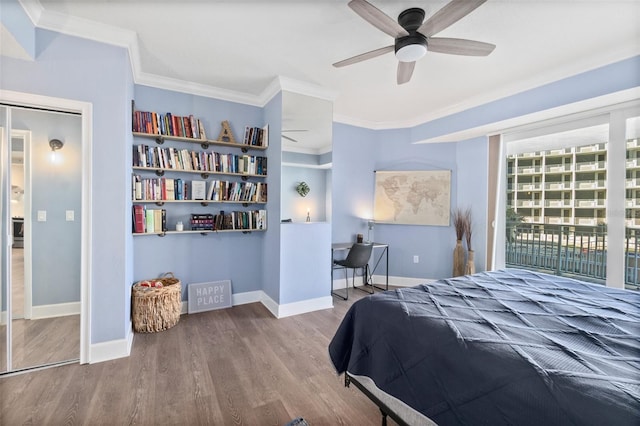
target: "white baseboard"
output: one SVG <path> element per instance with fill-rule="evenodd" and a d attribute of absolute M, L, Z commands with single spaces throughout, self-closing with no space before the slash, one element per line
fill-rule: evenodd
<path fill-rule="evenodd" d="M 264 292 L 261 302 L 271 313 L 275 318 L 279 319 L 287 317 L 311 312 L 321 310 L 333 308 L 333 296 L 328 296 L 306 300 L 285 304 L 278 304 L 265 293 Z"/>
<path fill-rule="evenodd" d="M 119 339 L 90 345 L 89 363 L 97 363 L 130 356 L 134 336 L 134 332 L 130 332 L 126 339 Z"/>
<path fill-rule="evenodd" d="M 323 297 L 285 304 L 279 305 L 276 318 L 282 318 L 290 316 L 302 314 L 319 310 L 329 309 L 333 308 L 333 296 L 326 296 Z"/>
<path fill-rule="evenodd" d="M 31 320 L 55 317 L 74 315 L 80 315 L 81 311 L 81 302 L 70 302 L 68 303 L 63 303 L 46 305 L 32 306 L 32 313 Z"/>
<path fill-rule="evenodd" d="M 411 287 L 416 286 L 422 284 L 428 284 L 436 281 L 436 279 L 424 278 L 411 278 L 405 277 L 389 276 L 389 284 L 394 286 L 401 287 Z M 374 275 L 373 278 L 375 283 L 379 286 L 385 283 L 386 276 L 382 275 Z"/>
<path fill-rule="evenodd" d="M 428 284 L 436 281 L 435 279 L 425 278 L 409 278 L 405 277 L 389 276 L 389 285 L 399 287 L 411 287 L 423 284 Z M 374 275 L 372 276 L 374 284 L 378 287 L 384 287 L 386 283 L 386 275 Z M 343 277 L 339 279 L 334 279 L 333 284 L 334 289 L 345 289 L 345 281 Z M 362 278 L 357 276 L 356 277 L 356 286 L 362 285 Z M 351 278 L 349 278 L 349 286 L 351 289 Z"/>

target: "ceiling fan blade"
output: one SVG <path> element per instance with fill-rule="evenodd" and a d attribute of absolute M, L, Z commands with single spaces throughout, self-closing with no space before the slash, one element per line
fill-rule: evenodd
<path fill-rule="evenodd" d="M 364 0 L 351 0 L 348 5 L 354 11 L 365 20 L 380 30 L 393 37 L 396 38 L 400 36 L 406 36 L 410 34 L 396 21 L 371 4 Z"/>
<path fill-rule="evenodd" d="M 394 51 L 394 47 L 395 46 L 391 45 L 371 51 L 340 61 L 333 64 L 334 67 L 341 67 L 359 62 L 373 58 L 384 54 L 390 52 Z"/>
<path fill-rule="evenodd" d="M 470 56 L 487 56 L 494 50 L 496 46 L 492 44 L 477 41 L 453 38 L 429 38 L 427 41 L 427 47 L 428 51 L 441 53 Z"/>
<path fill-rule="evenodd" d="M 281 137 L 284 139 L 291 141 L 295 143 L 299 142 L 298 141 L 292 138 L 285 135 L 281 134 Z"/>
<path fill-rule="evenodd" d="M 423 23 L 418 29 L 418 31 L 427 37 L 429 37 L 443 30 L 459 20 L 474 10 L 487 1 L 485 0 L 453 0 L 446 5 Z"/>
<path fill-rule="evenodd" d="M 406 83 L 411 79 L 415 66 L 415 62 L 405 62 L 399 61 L 397 71 L 397 83 L 398 85 Z"/>

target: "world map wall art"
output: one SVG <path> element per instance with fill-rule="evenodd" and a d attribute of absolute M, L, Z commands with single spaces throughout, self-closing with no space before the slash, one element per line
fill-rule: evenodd
<path fill-rule="evenodd" d="M 375 191 L 374 218 L 377 223 L 420 225 L 449 226 L 450 218 L 450 200 L 451 170 L 438 170 L 436 171 L 375 171 Z"/>

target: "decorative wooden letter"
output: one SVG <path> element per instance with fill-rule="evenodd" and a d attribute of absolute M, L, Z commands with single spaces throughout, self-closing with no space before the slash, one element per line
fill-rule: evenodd
<path fill-rule="evenodd" d="M 226 121 L 222 121 L 221 126 L 222 124 L 222 129 L 218 138 L 219 141 L 234 143 L 236 143 L 236 142 L 231 129 L 228 121 L 224 120 Z"/>

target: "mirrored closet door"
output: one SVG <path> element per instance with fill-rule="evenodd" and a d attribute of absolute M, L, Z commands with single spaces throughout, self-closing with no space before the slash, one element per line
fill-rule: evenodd
<path fill-rule="evenodd" d="M 0 337 L 0 372 L 10 372 L 78 360 L 80 355 L 81 267 L 81 114 L 4 105 L 0 107 L 2 130 L 2 233 L 10 237 L 3 239 Z"/>

